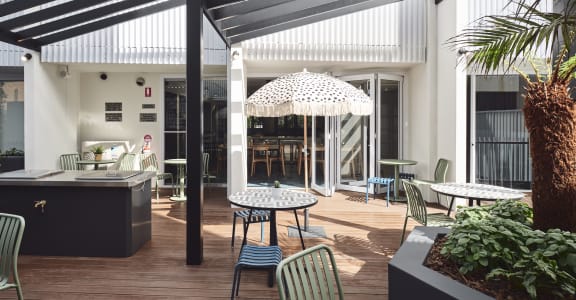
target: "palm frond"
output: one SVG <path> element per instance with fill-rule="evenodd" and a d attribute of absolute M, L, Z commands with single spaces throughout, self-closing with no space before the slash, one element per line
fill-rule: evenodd
<path fill-rule="evenodd" d="M 572 33 L 576 31 L 576 16 L 559 13 L 540 12 L 534 4 L 528 5 L 527 0 L 516 3 L 522 9 L 511 15 L 504 15 L 486 16 L 478 20 L 459 34 L 449 39 L 446 44 L 453 49 L 468 48 L 474 49 L 473 53 L 468 59 L 467 66 L 486 73 L 504 67 L 507 71 L 511 66 L 523 61 L 528 57 L 533 56 L 539 47 L 543 47 L 547 56 L 552 54 L 553 47 L 557 45 L 560 39 L 560 33 L 564 36 L 564 47 L 570 50 L 574 37 Z"/>

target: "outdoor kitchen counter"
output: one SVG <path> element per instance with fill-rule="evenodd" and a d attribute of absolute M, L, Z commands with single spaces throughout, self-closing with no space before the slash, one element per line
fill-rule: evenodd
<path fill-rule="evenodd" d="M 26 225 L 21 246 L 21 254 L 71 256 L 126 257 L 132 255 L 151 239 L 151 182 L 154 172 L 145 172 L 126 179 L 96 180 L 79 180 L 75 178 L 84 173 L 80 171 L 68 171 L 36 179 L 0 179 L 0 212 L 9 213 L 24 216 Z"/>
<path fill-rule="evenodd" d="M 81 175 L 95 171 L 64 171 L 64 172 L 35 179 L 25 178 L 10 179 L 0 178 L 0 186 L 25 186 L 29 187 L 31 186 L 78 187 L 133 187 L 139 185 L 155 176 L 155 172 L 143 172 L 140 174 L 124 179 L 95 180 L 93 179 L 77 179 L 75 178 Z"/>

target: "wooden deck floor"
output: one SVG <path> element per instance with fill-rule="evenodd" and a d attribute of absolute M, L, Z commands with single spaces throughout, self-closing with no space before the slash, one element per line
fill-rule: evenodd
<path fill-rule="evenodd" d="M 205 200 L 204 225 L 204 260 L 201 266 L 190 266 L 185 264 L 185 203 L 175 203 L 164 198 L 157 204 L 153 204 L 153 239 L 133 256 L 128 258 L 106 258 L 21 256 L 19 262 L 19 273 L 26 299 L 206 299 L 229 298 L 234 265 L 239 249 L 238 245 L 233 251 L 230 246 L 232 213 L 223 190 L 209 189 Z M 344 288 L 346 299 L 387 299 L 387 264 L 399 246 L 405 208 L 405 204 L 394 204 L 387 208 L 384 200 L 379 199 L 364 203 L 364 193 L 344 192 L 329 198 L 319 197 L 319 203 L 310 209 L 310 225 L 324 227 L 327 238 L 308 238 L 304 241 L 309 246 L 325 243 L 334 249 Z M 239 299 L 278 299 L 276 288 L 268 288 L 265 272 L 248 270 L 243 272 Z M 288 237 L 287 226 L 294 225 L 295 221 L 292 213 L 280 212 L 278 216 L 279 243 L 286 257 L 300 250 L 299 239 Z M 249 236 L 249 243 L 259 243 L 259 225 L 251 225 Z M 16 292 L 12 290 L 0 291 L 0 299 L 16 299 Z M 237 226 L 236 245 L 241 243 L 241 226 Z M 106 216 L 102 216 L 102 222 L 106 222 Z M 408 223 L 410 228 L 416 223 Z"/>

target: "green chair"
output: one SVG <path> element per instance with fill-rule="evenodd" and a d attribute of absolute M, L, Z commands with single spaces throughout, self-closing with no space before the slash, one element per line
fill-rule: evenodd
<path fill-rule="evenodd" d="M 129 171 L 134 170 L 134 163 L 136 158 L 136 154 L 132 153 L 125 153 L 119 160 L 118 170 L 123 171 Z"/>
<path fill-rule="evenodd" d="M 331 249 L 326 245 L 320 244 L 297 253 L 281 261 L 276 270 L 276 277 L 278 285 L 278 291 L 281 300 L 289 299 L 294 300 L 321 299 L 344 299 L 342 287 L 333 253 Z"/>
<path fill-rule="evenodd" d="M 64 154 L 60 155 L 59 162 L 60 160 L 60 169 L 65 170 L 80 170 L 82 169 L 78 166 L 77 161 L 81 160 L 80 154 L 76 153 L 72 153 L 74 154 Z"/>
<path fill-rule="evenodd" d="M 159 182 L 166 179 L 170 179 L 172 186 L 172 195 L 175 195 L 175 190 L 173 174 L 171 173 L 159 173 L 159 166 L 157 158 L 154 152 L 141 159 L 140 166 L 141 170 L 146 171 L 151 171 L 156 172 L 156 180 L 155 184 L 156 198 L 156 202 L 159 202 Z"/>
<path fill-rule="evenodd" d="M 420 185 L 429 185 L 438 183 L 442 183 L 446 182 L 446 177 L 449 164 L 449 161 L 445 159 L 440 158 L 437 163 L 435 170 L 434 176 L 434 180 L 417 179 L 413 179 L 412 182 L 413 182 Z M 438 193 L 436 193 L 437 199 L 437 201 L 440 205 L 440 198 Z"/>
<path fill-rule="evenodd" d="M 0 291 L 12 288 L 16 288 L 18 299 L 23 299 L 22 286 L 21 288 L 17 270 L 17 260 L 21 242 L 24 233 L 25 221 L 23 217 L 15 215 L 0 213 Z M 10 278 L 12 277 L 13 283 L 9 283 Z"/>
<path fill-rule="evenodd" d="M 425 226 L 440 227 L 449 227 L 454 224 L 454 219 L 442 213 L 433 213 L 431 214 L 427 213 L 426 203 L 423 199 L 421 192 L 417 184 L 406 180 L 402 180 L 403 185 L 407 196 L 407 210 L 402 233 L 401 244 L 403 244 L 408 218 L 411 218 L 417 222 Z"/>
<path fill-rule="evenodd" d="M 207 179 L 208 183 L 210 183 L 212 179 L 216 179 L 216 176 L 212 175 L 209 174 L 209 166 L 210 154 L 205 152 L 203 154 L 203 178 L 206 179 Z"/>

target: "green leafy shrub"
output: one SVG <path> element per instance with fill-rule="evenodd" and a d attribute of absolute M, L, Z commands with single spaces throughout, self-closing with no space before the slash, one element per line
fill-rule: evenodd
<path fill-rule="evenodd" d="M 24 151 L 16 148 L 13 148 L 6 150 L 3 152 L 0 151 L 0 156 L 24 156 Z"/>
<path fill-rule="evenodd" d="M 513 285 L 524 289 L 534 299 L 541 295 L 553 295 L 561 298 L 571 296 L 576 292 L 576 234 L 555 229 L 545 233 L 531 228 L 532 220 L 532 211 L 528 206 L 517 201 L 498 201 L 492 206 L 466 208 L 460 211 L 456 217 L 457 221 L 448 235 L 441 252 L 460 266 L 459 271 L 463 274 L 476 271 L 486 271 L 486 278 L 491 280 L 508 279 Z"/>

